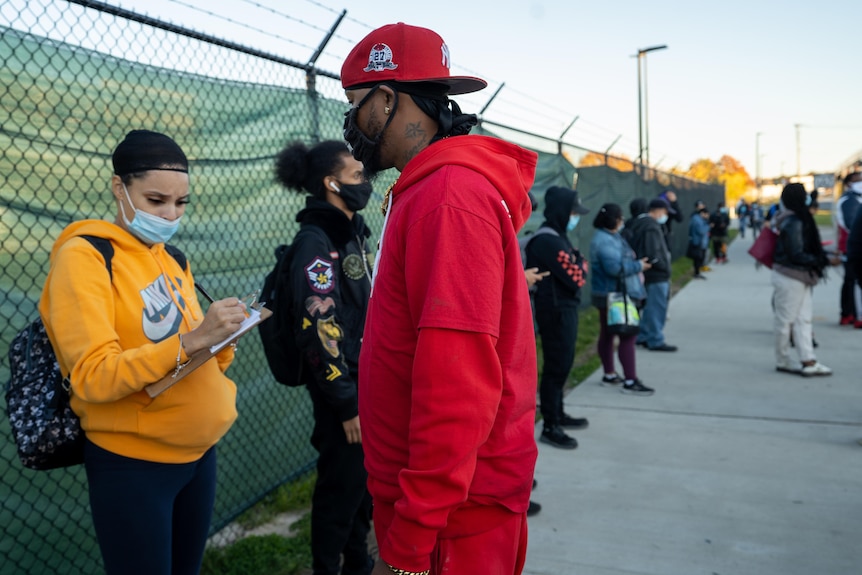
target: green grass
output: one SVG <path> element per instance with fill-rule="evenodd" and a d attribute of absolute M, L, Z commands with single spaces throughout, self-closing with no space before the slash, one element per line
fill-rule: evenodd
<path fill-rule="evenodd" d="M 201 575 L 295 575 L 311 568 L 310 504 L 317 473 L 313 472 L 292 482 L 280 486 L 239 517 L 237 521 L 242 527 L 249 529 L 268 523 L 280 514 L 292 511 L 307 511 L 290 528 L 292 534 L 288 537 L 276 534 L 247 537 L 223 548 L 211 547 L 206 550 L 201 571 Z"/>
<path fill-rule="evenodd" d="M 291 527 L 294 534 L 291 538 L 275 534 L 247 537 L 225 548 L 211 548 L 206 551 L 201 570 L 201 575 L 295 575 L 309 568 L 311 564 L 310 512 L 306 514 Z"/>
<path fill-rule="evenodd" d="M 278 515 L 287 512 L 307 509 L 310 505 L 315 482 L 317 477 L 316 472 L 312 472 L 293 482 L 282 485 L 267 495 L 262 500 L 239 516 L 237 521 L 243 528 L 250 529 L 269 522 Z"/>
<path fill-rule="evenodd" d="M 829 211 L 822 210 L 817 212 L 814 216 L 815 222 L 820 227 L 832 227 L 833 224 L 832 219 L 832 213 Z"/>

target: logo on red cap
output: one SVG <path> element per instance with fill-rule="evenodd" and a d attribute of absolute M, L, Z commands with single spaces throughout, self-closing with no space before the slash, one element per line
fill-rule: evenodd
<path fill-rule="evenodd" d="M 365 72 L 381 72 L 389 70 L 394 70 L 399 66 L 393 62 L 393 54 L 391 49 L 386 43 L 377 43 L 372 46 L 369 54 L 368 65 L 362 70 Z"/>

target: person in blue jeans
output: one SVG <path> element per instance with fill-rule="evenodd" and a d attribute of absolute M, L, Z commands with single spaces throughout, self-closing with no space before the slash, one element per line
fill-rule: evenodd
<path fill-rule="evenodd" d="M 647 212 L 638 216 L 632 224 L 633 247 L 638 258 L 644 258 L 651 264 L 651 268 L 644 273 L 644 280 L 646 292 L 646 302 L 641 316 L 640 331 L 636 343 L 653 351 L 674 352 L 678 347 L 666 343 L 663 331 L 666 320 L 670 289 L 671 257 L 661 226 L 668 220 L 668 203 L 659 197 L 650 201 Z"/>

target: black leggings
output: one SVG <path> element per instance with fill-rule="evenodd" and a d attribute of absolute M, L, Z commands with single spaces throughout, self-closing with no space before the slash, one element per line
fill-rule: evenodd
<path fill-rule="evenodd" d="M 543 354 L 543 370 L 540 385 L 540 408 L 546 429 L 558 425 L 563 415 L 563 392 L 573 364 L 579 324 L 578 308 L 574 307 L 569 308 L 537 309 L 536 318 L 541 339 Z"/>
<path fill-rule="evenodd" d="M 124 457 L 105 450 L 88 441 L 85 446 L 85 465 L 88 481 L 92 516 L 107 575 L 198 575 L 200 568 L 214 504 L 216 480 L 216 447 L 210 448 L 199 461 L 183 464 L 163 464 Z"/>

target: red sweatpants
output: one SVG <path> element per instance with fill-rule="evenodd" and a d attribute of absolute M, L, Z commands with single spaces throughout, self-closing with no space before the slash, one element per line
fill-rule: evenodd
<path fill-rule="evenodd" d="M 524 569 L 527 547 L 527 525 L 526 514 L 512 514 L 510 518 L 479 534 L 460 537 L 439 538 L 431 556 L 431 575 L 474 575 L 479 572 L 485 575 L 520 575 Z M 373 518 L 375 533 L 378 541 L 384 540 L 392 519 L 392 508 L 375 507 Z"/>

